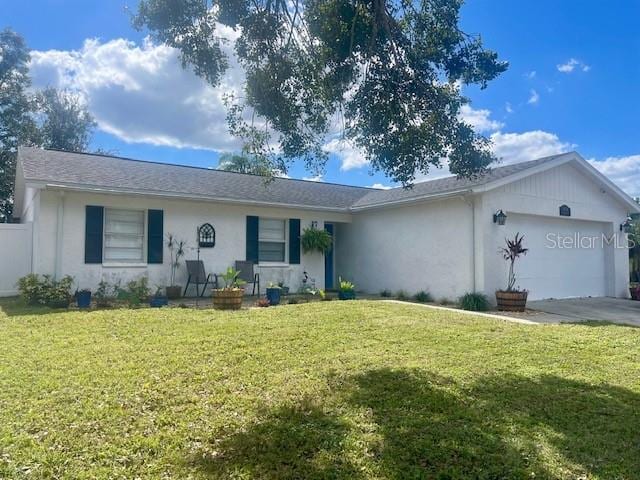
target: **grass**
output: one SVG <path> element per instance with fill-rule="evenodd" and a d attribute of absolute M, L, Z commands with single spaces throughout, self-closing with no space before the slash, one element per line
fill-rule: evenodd
<path fill-rule="evenodd" d="M 618 326 L 520 325 L 421 307 L 368 301 L 324 302 L 231 312 L 177 309 L 76 312 L 24 311 L 14 302 L 1 301 L 0 322 L 0 478 L 269 478 L 273 479 L 330 478 L 368 479 L 427 478 L 457 479 L 540 478 L 632 479 L 640 476 L 640 330 Z"/>

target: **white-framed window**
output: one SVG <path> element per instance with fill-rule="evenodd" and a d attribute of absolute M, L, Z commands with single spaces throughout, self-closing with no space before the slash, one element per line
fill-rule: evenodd
<path fill-rule="evenodd" d="M 104 218 L 104 249 L 103 262 L 108 263 L 144 263 L 145 218 L 144 211 L 106 208 Z"/>
<path fill-rule="evenodd" d="M 259 257 L 260 262 L 280 262 L 282 263 L 286 261 L 286 220 L 282 219 L 272 219 L 259 217 L 259 232 L 258 236 L 259 248 Z"/>

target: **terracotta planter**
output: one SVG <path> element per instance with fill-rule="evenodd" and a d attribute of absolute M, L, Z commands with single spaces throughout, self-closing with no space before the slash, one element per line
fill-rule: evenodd
<path fill-rule="evenodd" d="M 525 310 L 528 293 L 527 291 L 496 291 L 497 309 L 503 311 L 509 311 L 522 312 Z"/>
<path fill-rule="evenodd" d="M 213 289 L 212 294 L 214 308 L 222 310 L 237 310 L 241 308 L 244 291 L 243 289 L 226 290 L 227 289 Z"/>
<path fill-rule="evenodd" d="M 173 300 L 181 298 L 181 294 L 182 288 L 181 286 L 168 286 L 164 289 L 166 290 L 166 294 L 169 299 Z"/>

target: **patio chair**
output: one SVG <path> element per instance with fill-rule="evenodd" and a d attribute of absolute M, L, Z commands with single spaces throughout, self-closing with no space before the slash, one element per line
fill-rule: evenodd
<path fill-rule="evenodd" d="M 235 261 L 235 269 L 240 272 L 238 278 L 244 281 L 248 284 L 253 284 L 252 295 L 255 295 L 256 287 L 257 286 L 258 295 L 260 295 L 260 280 L 259 273 L 254 271 L 254 263 L 250 261 Z"/>
<path fill-rule="evenodd" d="M 186 296 L 187 290 L 191 283 L 195 284 L 196 288 L 196 295 L 202 297 L 204 294 L 207 286 L 210 282 L 215 289 L 218 285 L 217 275 L 211 273 L 207 274 L 205 272 L 203 260 L 187 260 L 186 263 L 188 274 L 188 279 L 185 287 L 183 296 Z M 199 285 L 204 284 L 202 292 L 199 291 Z"/>

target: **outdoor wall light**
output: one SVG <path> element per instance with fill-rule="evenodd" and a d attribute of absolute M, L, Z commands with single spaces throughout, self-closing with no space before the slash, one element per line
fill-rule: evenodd
<path fill-rule="evenodd" d="M 494 214 L 493 217 L 493 222 L 496 223 L 501 226 L 504 226 L 506 222 L 507 216 L 503 211 L 504 210 L 500 210 Z"/>
<path fill-rule="evenodd" d="M 620 231 L 625 233 L 628 234 L 632 232 L 632 218 L 628 216 L 624 223 L 623 222 L 620 226 Z"/>

